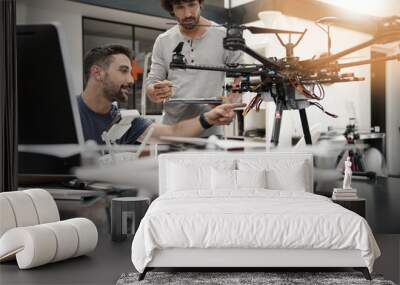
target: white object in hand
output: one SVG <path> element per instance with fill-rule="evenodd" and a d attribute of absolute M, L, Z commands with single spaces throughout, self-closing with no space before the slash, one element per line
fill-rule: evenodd
<path fill-rule="evenodd" d="M 351 168 L 352 164 L 350 160 L 350 157 L 347 157 L 347 158 L 344 164 L 345 164 L 344 176 L 343 185 L 343 189 L 352 189 L 351 184 L 352 175 L 352 171 Z"/>
<path fill-rule="evenodd" d="M 130 152 L 117 152 L 119 153 L 108 154 L 101 156 L 98 160 L 99 164 L 102 165 L 113 165 L 119 163 L 132 161 L 138 159 L 136 153 Z"/>

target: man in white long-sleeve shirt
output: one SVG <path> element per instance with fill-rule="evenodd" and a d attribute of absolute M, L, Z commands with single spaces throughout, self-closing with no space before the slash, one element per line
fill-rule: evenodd
<path fill-rule="evenodd" d="M 222 65 L 229 63 L 235 63 L 240 61 L 241 53 L 223 50 L 223 39 L 227 33 L 224 27 L 209 27 L 216 24 L 200 15 L 204 0 L 161 0 L 162 6 L 177 19 L 178 24 L 159 36 L 156 40 L 153 50 L 151 69 L 146 83 L 147 95 L 154 102 L 160 103 L 165 101 L 163 124 L 173 124 L 197 116 L 210 108 L 206 105 L 172 104 L 166 101 L 169 97 L 178 98 L 214 98 L 222 95 L 225 76 L 222 72 L 195 70 L 170 69 L 169 67 L 174 49 L 180 42 L 184 42 L 182 53 L 185 57 L 189 64 Z M 213 134 L 222 134 L 221 126 L 214 126 L 201 135 L 206 136 Z"/>

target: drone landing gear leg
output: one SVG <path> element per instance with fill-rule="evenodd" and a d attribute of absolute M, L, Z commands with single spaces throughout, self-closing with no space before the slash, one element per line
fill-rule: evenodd
<path fill-rule="evenodd" d="M 277 146 L 279 142 L 280 129 L 281 125 L 283 110 L 283 103 L 279 101 L 278 101 L 276 105 L 275 117 L 274 122 L 273 131 L 272 135 L 271 142 L 275 146 Z"/>
<path fill-rule="evenodd" d="M 309 145 L 313 144 L 312 143 L 310 131 L 307 117 L 306 110 L 304 109 L 299 109 L 300 116 L 303 132 L 306 144 Z"/>

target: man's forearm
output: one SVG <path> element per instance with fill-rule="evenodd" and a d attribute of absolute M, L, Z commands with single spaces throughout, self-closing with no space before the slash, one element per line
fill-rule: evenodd
<path fill-rule="evenodd" d="M 194 118 L 182 121 L 174 125 L 172 125 L 174 135 L 177 136 L 184 136 L 191 137 L 198 136 L 205 130 L 201 125 L 199 119 L 199 115 Z"/>
<path fill-rule="evenodd" d="M 153 139 L 158 140 L 162 136 L 171 136 L 194 137 L 199 136 L 205 129 L 210 127 L 214 125 L 229 125 L 232 121 L 235 115 L 233 110 L 236 108 L 240 108 L 246 106 L 246 104 L 238 103 L 233 103 L 227 104 L 220 105 L 205 113 L 192 119 L 185 120 L 178 123 L 174 125 L 170 125 L 158 124 L 156 123 L 152 125 L 154 129 L 152 136 Z M 141 140 L 145 134 L 146 134 L 147 130 L 140 138 Z"/>
<path fill-rule="evenodd" d="M 201 125 L 199 120 L 199 116 L 191 119 L 185 120 L 173 125 L 169 125 L 161 124 L 157 123 L 153 124 L 154 130 L 152 138 L 159 140 L 161 136 L 173 136 L 192 137 L 196 137 L 200 135 L 204 130 L 204 129 Z"/>

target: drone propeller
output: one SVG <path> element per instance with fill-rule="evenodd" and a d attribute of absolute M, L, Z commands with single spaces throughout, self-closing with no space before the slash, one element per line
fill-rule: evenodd
<path fill-rule="evenodd" d="M 275 33 L 284 34 L 302 34 L 302 32 L 296 31 L 285 30 L 268 28 L 254 26 L 236 25 L 235 25 L 227 23 L 218 25 L 210 24 L 196 24 L 192 26 L 203 27 L 220 27 L 231 28 L 235 28 L 243 30 L 248 29 L 251 33 L 256 34 L 277 34 Z M 171 22 L 166 24 L 170 25 L 179 25 L 179 23 L 173 22 Z"/>
<path fill-rule="evenodd" d="M 328 25 L 332 25 L 339 22 L 339 19 L 336 17 L 330 16 L 326 16 L 328 17 L 323 17 L 315 21 L 315 23 L 320 24 Z"/>
<path fill-rule="evenodd" d="M 276 29 L 267 28 L 252 26 L 245 26 L 245 28 L 249 30 L 251 33 L 256 34 L 295 34 L 301 34 L 304 32 L 286 30 Z"/>

